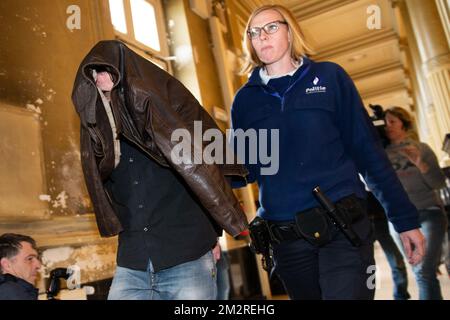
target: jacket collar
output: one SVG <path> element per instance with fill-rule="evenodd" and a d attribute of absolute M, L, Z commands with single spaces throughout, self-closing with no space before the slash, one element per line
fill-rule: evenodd
<path fill-rule="evenodd" d="M 36 288 L 30 283 L 22 279 L 10 274 L 0 274 L 0 285 L 7 282 L 12 282 L 16 283 L 28 291 L 32 291 L 31 292 L 36 294 L 37 296 L 38 290 L 37 288 Z"/>
<path fill-rule="evenodd" d="M 72 100 L 75 106 L 76 110 L 79 114 L 82 125 L 92 124 L 96 124 L 96 104 L 98 97 L 98 92 L 92 72 L 95 69 L 104 69 L 112 75 L 114 82 L 113 90 L 122 81 L 123 73 L 122 71 L 124 62 L 124 50 L 125 46 L 120 42 L 115 40 L 109 40 L 107 41 L 101 41 L 95 45 L 81 63 L 76 76 L 74 86 L 72 93 Z"/>
<path fill-rule="evenodd" d="M 261 67 L 256 67 L 252 72 L 252 73 L 248 81 L 244 87 L 259 86 L 265 86 L 260 76 L 260 71 Z M 293 75 L 293 81 L 295 81 L 302 73 L 313 61 L 307 57 L 303 57 L 303 63 L 297 70 Z"/>

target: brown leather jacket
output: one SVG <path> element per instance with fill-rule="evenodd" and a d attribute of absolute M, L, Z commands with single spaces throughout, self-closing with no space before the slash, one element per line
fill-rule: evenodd
<path fill-rule="evenodd" d="M 225 177 L 233 175 L 244 177 L 248 173 L 242 165 L 176 164 L 171 161 L 171 150 L 178 142 L 171 142 L 171 135 L 174 129 L 181 128 L 187 129 L 194 138 L 194 120 L 201 121 L 203 130 L 218 127 L 214 121 L 185 87 L 180 82 L 157 66 L 135 53 L 119 41 L 101 41 L 90 51 L 81 63 L 77 73 L 72 95 L 72 99 L 81 121 L 81 161 L 88 191 L 92 201 L 100 234 L 104 236 L 113 236 L 122 231 L 122 227 L 112 207 L 112 200 L 103 184 L 114 168 L 114 151 L 112 130 L 92 76 L 92 69 L 105 70 L 112 75 L 114 86 L 111 92 L 111 106 L 118 135 L 129 140 L 163 166 L 169 166 L 179 173 L 217 224 L 234 237 L 247 228 L 247 220 Z M 194 150 L 193 140 L 190 150 Z"/>

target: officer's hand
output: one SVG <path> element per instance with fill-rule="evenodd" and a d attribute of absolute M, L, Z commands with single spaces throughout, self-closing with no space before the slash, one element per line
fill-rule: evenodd
<path fill-rule="evenodd" d="M 404 232 L 400 233 L 400 237 L 402 241 L 408 261 L 412 265 L 416 265 L 421 262 L 423 257 L 425 253 L 425 239 L 423 235 L 419 229 L 414 229 Z"/>

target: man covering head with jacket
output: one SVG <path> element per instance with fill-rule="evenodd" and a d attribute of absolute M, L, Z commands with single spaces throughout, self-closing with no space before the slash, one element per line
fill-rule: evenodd
<path fill-rule="evenodd" d="M 169 74 L 134 52 L 118 41 L 102 41 L 92 49 L 81 63 L 75 82 L 72 98 L 81 121 L 81 160 L 88 190 L 93 203 L 99 229 L 102 236 L 119 235 L 116 273 L 109 294 L 109 299 L 216 299 L 216 262 L 212 251 L 223 229 L 235 237 L 248 227 L 246 218 L 225 177 L 229 175 L 246 176 L 244 166 L 238 165 L 175 162 L 172 157 L 172 151 L 177 142 L 172 141 L 172 134 L 177 128 L 194 135 L 194 121 L 200 121 L 205 129 L 213 128 L 218 129 L 214 121 L 185 87 Z M 198 146 L 192 143 L 193 154 Z"/>

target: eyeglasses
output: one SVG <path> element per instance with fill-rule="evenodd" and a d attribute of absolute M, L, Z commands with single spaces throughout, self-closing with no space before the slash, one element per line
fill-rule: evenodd
<path fill-rule="evenodd" d="M 272 34 L 276 33 L 279 29 L 279 25 L 282 24 L 288 25 L 286 21 L 274 21 L 268 23 L 262 27 L 252 27 L 247 30 L 248 37 L 251 39 L 254 39 L 260 36 L 262 30 L 264 30 L 266 34 Z"/>

